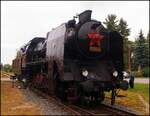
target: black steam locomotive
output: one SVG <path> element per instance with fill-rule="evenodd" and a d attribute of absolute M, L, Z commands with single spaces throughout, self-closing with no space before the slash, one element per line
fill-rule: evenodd
<path fill-rule="evenodd" d="M 128 89 L 128 81 L 123 80 L 126 75 L 124 74 L 123 55 L 123 40 L 121 35 L 117 32 L 110 32 L 104 28 L 100 21 L 95 20 L 91 19 L 91 10 L 87 10 L 70 20 L 66 23 L 64 23 L 58 27 L 47 33 L 47 38 L 37 37 L 30 41 L 19 50 L 16 57 L 13 61 L 13 68 L 16 75 L 19 80 L 23 82 L 25 87 L 32 86 L 37 88 L 42 89 L 48 93 L 56 95 L 64 100 L 75 102 L 88 100 L 92 101 L 93 100 L 99 103 L 105 99 L 104 91 L 112 91 L 111 100 L 111 104 L 115 103 L 116 90 L 120 88 L 126 90 Z M 76 18 L 80 19 L 76 22 Z"/>

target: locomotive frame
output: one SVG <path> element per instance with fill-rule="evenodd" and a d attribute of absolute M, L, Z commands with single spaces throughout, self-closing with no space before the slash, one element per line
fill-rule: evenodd
<path fill-rule="evenodd" d="M 111 104 L 115 103 L 116 90 L 120 88 L 126 90 L 128 89 L 128 82 L 124 80 L 123 68 L 123 42 L 122 38 L 118 32 L 109 32 L 105 30 L 101 23 L 91 19 L 91 11 L 87 10 L 79 15 L 79 23 L 76 24 L 75 19 L 71 20 L 66 23 L 64 23 L 58 27 L 47 33 L 47 38 L 37 37 L 35 38 L 21 48 L 16 57 L 13 61 L 13 68 L 15 73 L 17 77 L 24 85 L 24 87 L 32 86 L 43 90 L 50 94 L 59 96 L 63 100 L 74 102 L 80 102 L 82 103 L 88 100 L 86 98 L 99 103 L 105 99 L 104 91 L 112 91 L 111 98 Z M 106 52 L 100 57 L 96 59 L 92 59 L 85 56 L 79 50 L 79 46 L 76 48 L 77 40 L 81 27 L 91 21 L 96 22 L 96 27 L 101 29 L 97 30 L 102 32 L 106 37 L 102 44 L 102 50 Z M 107 47 L 103 48 L 103 44 L 107 45 Z M 72 36 L 68 35 L 73 32 Z"/>

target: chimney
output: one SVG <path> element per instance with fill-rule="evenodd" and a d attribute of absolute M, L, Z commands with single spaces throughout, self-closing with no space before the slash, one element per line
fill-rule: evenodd
<path fill-rule="evenodd" d="M 82 23 L 87 22 L 85 21 L 91 20 L 91 15 L 92 11 L 91 10 L 87 10 L 79 14 L 79 22 Z"/>

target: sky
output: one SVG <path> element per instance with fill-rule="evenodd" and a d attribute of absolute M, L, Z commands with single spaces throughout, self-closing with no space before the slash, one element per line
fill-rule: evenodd
<path fill-rule="evenodd" d="M 131 30 L 131 35 L 130 33 L 129 40 L 135 41 L 134 40 L 138 35 L 138 34 L 141 28 L 142 29 L 144 33 L 144 37 L 145 35 L 146 37 L 149 30 L 149 1 L 1 1 L 1 63 L 4 64 L 12 64 L 12 60 L 15 58 L 17 50 L 23 45 L 35 37 L 46 37 L 47 32 L 51 31 L 52 28 L 54 28 L 71 19 L 78 13 L 78 14 L 84 11 L 85 10 L 92 10 L 92 18 L 98 20 L 102 22 L 104 22 L 108 14 L 113 14 L 117 15 L 117 19 L 123 18 L 123 19 L 127 21 L 128 25 L 128 26 Z"/>

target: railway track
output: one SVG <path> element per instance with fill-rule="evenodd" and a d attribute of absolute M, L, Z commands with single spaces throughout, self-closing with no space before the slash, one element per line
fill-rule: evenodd
<path fill-rule="evenodd" d="M 1 72 L 1 76 L 3 77 L 4 76 L 9 78 L 10 77 L 14 75 L 6 72 Z"/>
<path fill-rule="evenodd" d="M 60 99 L 55 96 L 51 96 L 39 90 L 32 87 L 29 88 L 38 95 L 42 97 L 44 99 L 45 99 L 55 102 L 53 103 L 57 103 L 64 108 L 64 110 L 72 112 L 73 115 L 89 115 L 93 116 L 98 115 L 138 115 L 138 113 L 124 109 L 125 108 L 119 108 L 112 106 L 107 103 L 104 103 L 99 106 L 95 107 L 97 108 L 86 107 L 78 106 L 67 103 L 62 102 Z M 4 74 L 7 75 L 8 77 L 12 76 L 10 74 L 6 73 Z"/>
<path fill-rule="evenodd" d="M 29 88 L 38 95 L 44 97 L 42 98 L 55 102 L 53 103 L 57 103 L 64 108 L 64 110 L 72 112 L 73 115 L 89 115 L 93 116 L 98 115 L 128 115 L 130 116 L 139 115 L 134 112 L 128 111 L 121 109 L 119 109 L 115 107 L 104 104 L 100 104 L 102 105 L 95 107 L 97 108 L 83 107 L 82 107 L 74 105 L 68 103 L 64 103 L 58 98 L 54 96 L 49 96 L 48 94 L 44 93 L 41 91 L 34 88 Z"/>
<path fill-rule="evenodd" d="M 88 110 L 96 115 L 128 115 L 132 116 L 133 114 L 133 116 L 137 114 L 129 112 L 122 110 L 118 109 L 107 106 L 108 105 L 101 104 L 100 106 L 94 109 L 90 109 Z"/>

